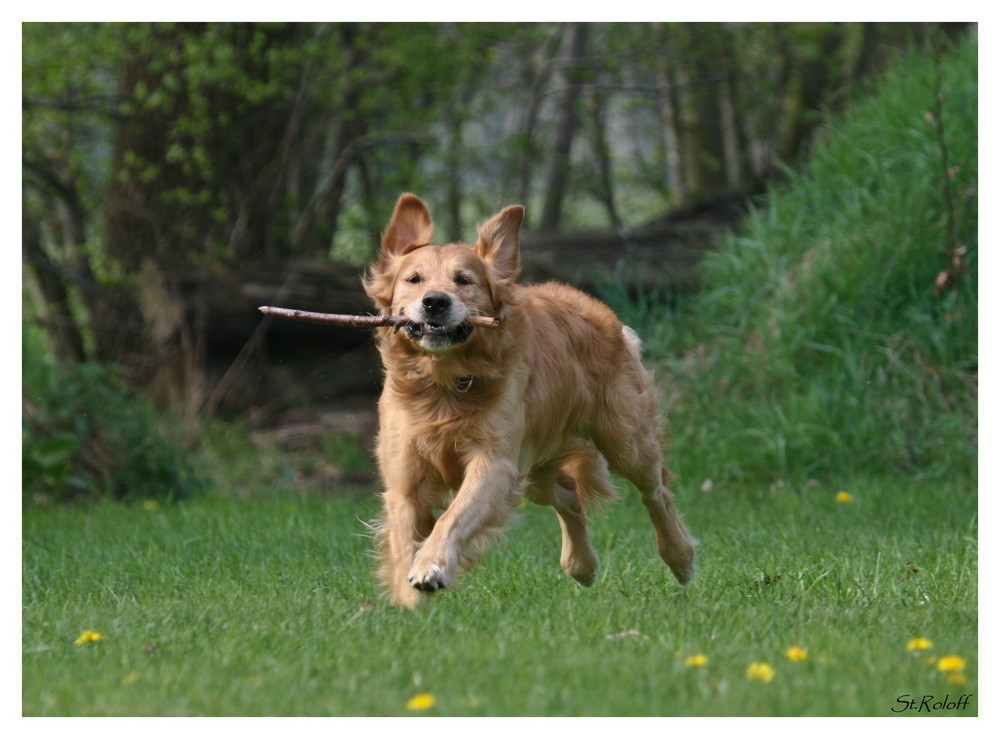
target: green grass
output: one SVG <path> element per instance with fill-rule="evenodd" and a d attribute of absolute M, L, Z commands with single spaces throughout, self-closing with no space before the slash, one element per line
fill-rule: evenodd
<path fill-rule="evenodd" d="M 701 544 L 698 575 L 687 589 L 678 588 L 656 556 L 650 528 L 635 495 L 627 494 L 591 525 L 604 567 L 595 587 L 584 590 L 558 568 L 558 527 L 551 511 L 529 506 L 481 566 L 464 577 L 462 589 L 440 593 L 429 610 L 397 611 L 379 598 L 363 523 L 375 511 L 373 502 L 309 497 L 207 498 L 155 508 L 106 504 L 93 507 L 28 509 L 23 515 L 23 711 L 25 715 L 297 715 L 376 716 L 407 714 L 406 700 L 423 691 L 436 697 L 430 715 L 578 716 L 861 715 L 890 717 L 900 695 L 977 694 L 977 530 L 975 485 L 855 480 L 850 504 L 833 501 L 838 488 L 679 489 L 679 503 Z M 965 658 L 967 682 L 953 685 L 926 660 L 950 653 Z M 743 673 L 753 661 L 767 661 L 777 673 L 771 683 L 750 682 Z M 908 638 L 929 637 L 935 646 L 919 657 L 905 651 Z M 808 650 L 808 660 L 794 664 L 782 655 L 793 643 Z M 85 628 L 104 635 L 97 643 L 73 644 Z M 684 667 L 683 659 L 698 653 L 710 658 L 704 667 Z M 975 696 L 969 708 L 956 715 L 978 714 Z"/>

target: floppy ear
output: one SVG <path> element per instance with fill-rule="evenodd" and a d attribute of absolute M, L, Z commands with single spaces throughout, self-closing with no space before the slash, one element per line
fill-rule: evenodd
<path fill-rule="evenodd" d="M 378 263 L 380 272 L 384 270 L 392 257 L 404 252 L 408 246 L 429 244 L 433 236 L 434 227 L 428 208 L 418 197 L 410 193 L 403 193 L 397 202 L 391 219 L 383 235 L 381 251 Z"/>
<path fill-rule="evenodd" d="M 479 236 L 475 247 L 476 253 L 493 265 L 499 280 L 514 281 L 520 272 L 519 231 L 524 215 L 524 208 L 520 205 L 513 205 L 505 208 L 479 227 Z"/>

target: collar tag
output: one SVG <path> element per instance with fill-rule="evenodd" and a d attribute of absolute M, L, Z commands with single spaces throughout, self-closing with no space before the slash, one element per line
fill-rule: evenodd
<path fill-rule="evenodd" d="M 473 384 L 474 380 L 473 376 L 467 376 L 463 377 L 455 378 L 455 387 L 458 392 L 463 393 L 467 392 Z"/>

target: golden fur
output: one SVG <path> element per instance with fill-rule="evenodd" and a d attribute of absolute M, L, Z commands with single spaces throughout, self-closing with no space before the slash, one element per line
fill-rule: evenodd
<path fill-rule="evenodd" d="M 381 254 L 365 280 L 365 288 L 383 314 L 407 314 L 413 322 L 409 330 L 378 329 L 378 343 L 386 374 L 379 410 L 378 456 L 384 487 L 379 572 L 394 603 L 412 608 L 438 589 L 454 585 L 457 572 L 472 566 L 486 538 L 500 529 L 522 497 L 555 508 L 562 531 L 561 567 L 584 586 L 593 584 L 599 563 L 586 532 L 586 508 L 600 499 L 614 496 L 608 470 L 631 480 L 640 491 L 654 527 L 660 555 L 683 585 L 692 576 L 695 545 L 677 515 L 661 461 L 657 395 L 640 360 L 639 340 L 605 305 L 570 287 L 554 283 L 531 286 L 517 285 L 522 206 L 509 206 L 481 226 L 476 244 L 431 245 L 433 226 L 427 207 L 413 194 L 402 195 L 383 237 Z M 501 328 L 466 328 L 462 322 L 470 315 L 500 316 Z"/>

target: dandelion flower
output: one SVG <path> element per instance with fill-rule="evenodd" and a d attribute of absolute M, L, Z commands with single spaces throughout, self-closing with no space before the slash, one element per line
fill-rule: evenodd
<path fill-rule="evenodd" d="M 853 496 L 849 493 L 845 491 L 842 491 L 837 493 L 835 497 L 835 501 L 839 503 L 848 503 L 853 501 Z"/>
<path fill-rule="evenodd" d="M 708 663 L 709 659 L 705 654 L 697 654 L 685 658 L 683 663 L 685 667 L 691 668 L 692 667 L 702 667 Z"/>
<path fill-rule="evenodd" d="M 934 645 L 931 640 L 921 637 L 909 639 L 906 645 L 907 651 L 919 652 L 930 648 Z"/>
<path fill-rule="evenodd" d="M 89 630 L 84 630 L 79 637 L 75 640 L 74 644 L 78 646 L 91 642 L 97 642 L 104 638 L 102 633 Z"/>
<path fill-rule="evenodd" d="M 796 645 L 792 645 L 785 653 L 785 655 L 791 662 L 797 662 L 804 661 L 808 658 L 808 654 L 806 650 Z"/>
<path fill-rule="evenodd" d="M 949 655 L 938 659 L 937 666 L 938 671 L 951 673 L 960 672 L 964 670 L 966 664 L 964 659 L 955 655 Z"/>
<path fill-rule="evenodd" d="M 429 709 L 435 705 L 436 701 L 435 697 L 429 693 L 419 693 L 410 698 L 406 705 L 407 710 L 416 711 L 424 711 Z"/>
<path fill-rule="evenodd" d="M 137 671 L 132 671 L 125 676 L 122 680 L 122 685 L 130 685 L 136 683 L 139 679 L 139 675 Z"/>
<path fill-rule="evenodd" d="M 950 672 L 945 678 L 947 682 L 960 685 L 965 683 L 967 679 L 963 673 L 959 672 Z"/>
<path fill-rule="evenodd" d="M 145 510 L 150 511 L 154 511 L 159 509 L 160 505 L 156 500 L 147 500 L 143 502 L 142 506 Z"/>
<path fill-rule="evenodd" d="M 745 674 L 747 679 L 754 681 L 769 683 L 774 679 L 775 671 L 767 662 L 753 662 L 748 667 Z"/>

